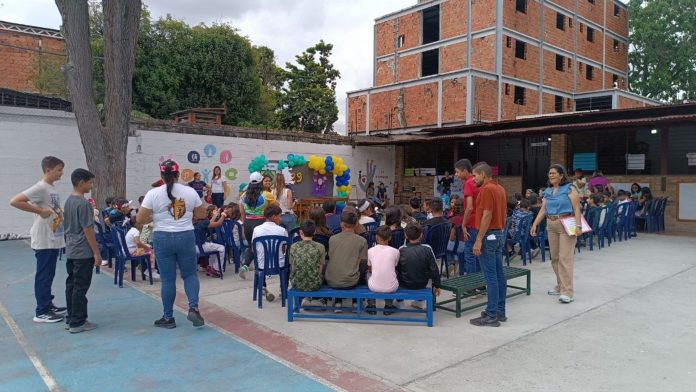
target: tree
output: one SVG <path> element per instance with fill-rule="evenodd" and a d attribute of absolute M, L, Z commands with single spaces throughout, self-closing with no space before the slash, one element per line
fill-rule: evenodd
<path fill-rule="evenodd" d="M 56 4 L 62 17 L 68 57 L 64 70 L 68 85 L 88 168 L 96 176 L 93 194 L 99 201 L 108 196 L 126 195 L 126 159 L 129 123 L 132 95 L 132 78 L 135 61 L 135 54 L 141 10 L 141 0 L 103 0 L 104 70 L 104 122 L 102 123 L 93 94 L 92 59 L 88 5 L 86 1 L 74 0 L 56 0 Z"/>
<path fill-rule="evenodd" d="M 286 62 L 286 85 L 282 88 L 280 98 L 280 121 L 282 126 L 290 129 L 313 132 L 329 132 L 333 130 L 333 124 L 338 120 L 338 110 L 335 91 L 336 81 L 340 76 L 340 72 L 336 70 L 329 60 L 333 45 L 322 41 L 306 50 L 302 54 L 295 56 L 298 66 Z"/>
<path fill-rule="evenodd" d="M 665 0 L 661 1 L 629 0 L 630 16 L 630 39 L 632 48 L 629 53 L 629 76 L 632 90 L 642 95 L 657 99 L 672 101 L 696 98 L 696 0 Z"/>

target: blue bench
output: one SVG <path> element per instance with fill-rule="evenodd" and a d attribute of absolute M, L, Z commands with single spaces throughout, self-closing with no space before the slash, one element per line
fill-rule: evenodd
<path fill-rule="evenodd" d="M 318 291 L 298 291 L 292 288 L 288 292 L 288 322 L 292 322 L 296 318 L 346 320 L 373 321 L 382 321 L 424 323 L 431 327 L 433 326 L 433 318 L 434 300 L 431 288 L 412 290 L 400 288 L 395 293 L 378 293 L 370 291 L 367 286 L 359 286 L 354 289 L 348 290 L 333 289 L 325 285 Z M 371 315 L 366 312 L 363 301 L 370 299 L 381 299 L 426 301 L 426 310 L 410 309 L 389 309 L 395 313 L 387 317 L 381 314 L 384 308 L 374 308 L 377 314 Z M 301 306 L 302 298 L 330 298 L 357 299 L 357 308 L 354 314 L 352 306 L 337 308 L 333 306 Z M 424 314 L 422 318 L 399 317 L 399 313 L 415 313 Z M 326 312 L 309 314 L 306 310 L 323 310 Z M 344 313 L 336 314 L 332 311 L 340 308 Z M 306 311 L 301 313 L 300 309 Z"/>

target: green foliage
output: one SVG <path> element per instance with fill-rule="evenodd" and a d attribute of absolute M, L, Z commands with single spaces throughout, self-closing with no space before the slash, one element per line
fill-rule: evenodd
<path fill-rule="evenodd" d="M 65 65 L 66 58 L 59 56 L 40 54 L 33 66 L 32 73 L 30 77 L 38 91 L 43 95 L 57 97 L 64 99 L 69 99 L 69 93 L 65 77 L 62 71 L 62 66 Z"/>
<path fill-rule="evenodd" d="M 297 66 L 287 62 L 285 76 L 287 83 L 281 90 L 279 115 L 281 124 L 284 128 L 313 132 L 332 132 L 333 124 L 338 118 L 338 110 L 335 91 L 336 81 L 341 75 L 329 61 L 333 45 L 322 41 L 306 50 L 301 54 L 296 56 Z"/>
<path fill-rule="evenodd" d="M 629 0 L 630 16 L 630 42 L 632 47 L 629 53 L 629 78 L 632 90 L 642 95 L 657 99 L 672 101 L 696 98 L 696 0 Z"/>

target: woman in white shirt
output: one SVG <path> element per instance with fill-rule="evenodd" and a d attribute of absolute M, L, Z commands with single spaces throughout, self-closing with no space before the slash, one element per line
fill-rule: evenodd
<path fill-rule="evenodd" d="M 292 190 L 286 187 L 285 176 L 281 173 L 277 173 L 276 178 L 275 196 L 282 211 L 281 220 L 281 224 L 288 232 L 297 227 L 297 221 L 296 216 L 293 211 L 293 206 L 294 206 Z"/>
<path fill-rule="evenodd" d="M 213 170 L 213 174 L 211 182 L 211 193 L 212 203 L 218 208 L 222 208 L 223 204 L 224 204 L 225 194 L 224 194 L 226 183 L 222 178 L 221 173 L 221 166 L 215 166 Z"/>
<path fill-rule="evenodd" d="M 184 283 L 184 287 L 189 303 L 188 319 L 197 327 L 205 325 L 198 308 L 199 288 L 200 288 L 197 271 L 197 261 L 194 229 L 192 221 L 193 217 L 204 218 L 206 214 L 205 208 L 194 189 L 178 183 L 179 175 L 179 165 L 170 159 L 160 164 L 160 173 L 165 184 L 150 190 L 146 195 L 137 216 L 138 225 L 154 222 L 153 245 L 161 279 L 161 295 L 163 306 L 163 317 L 154 323 L 155 326 L 169 329 L 177 327 L 172 313 L 176 292 L 176 274 L 177 264 Z"/>

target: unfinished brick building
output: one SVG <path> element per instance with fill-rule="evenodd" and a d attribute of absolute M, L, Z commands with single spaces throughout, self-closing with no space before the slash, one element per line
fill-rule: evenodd
<path fill-rule="evenodd" d="M 627 79 L 628 13 L 625 5 L 616 0 L 420 0 L 417 5 L 376 19 L 374 30 L 374 72 L 372 88 L 348 93 L 346 125 L 349 133 L 371 133 L 383 131 L 413 131 L 425 128 L 516 119 L 521 116 L 598 109 L 611 109 L 653 105 L 658 103 L 629 92 Z"/>

